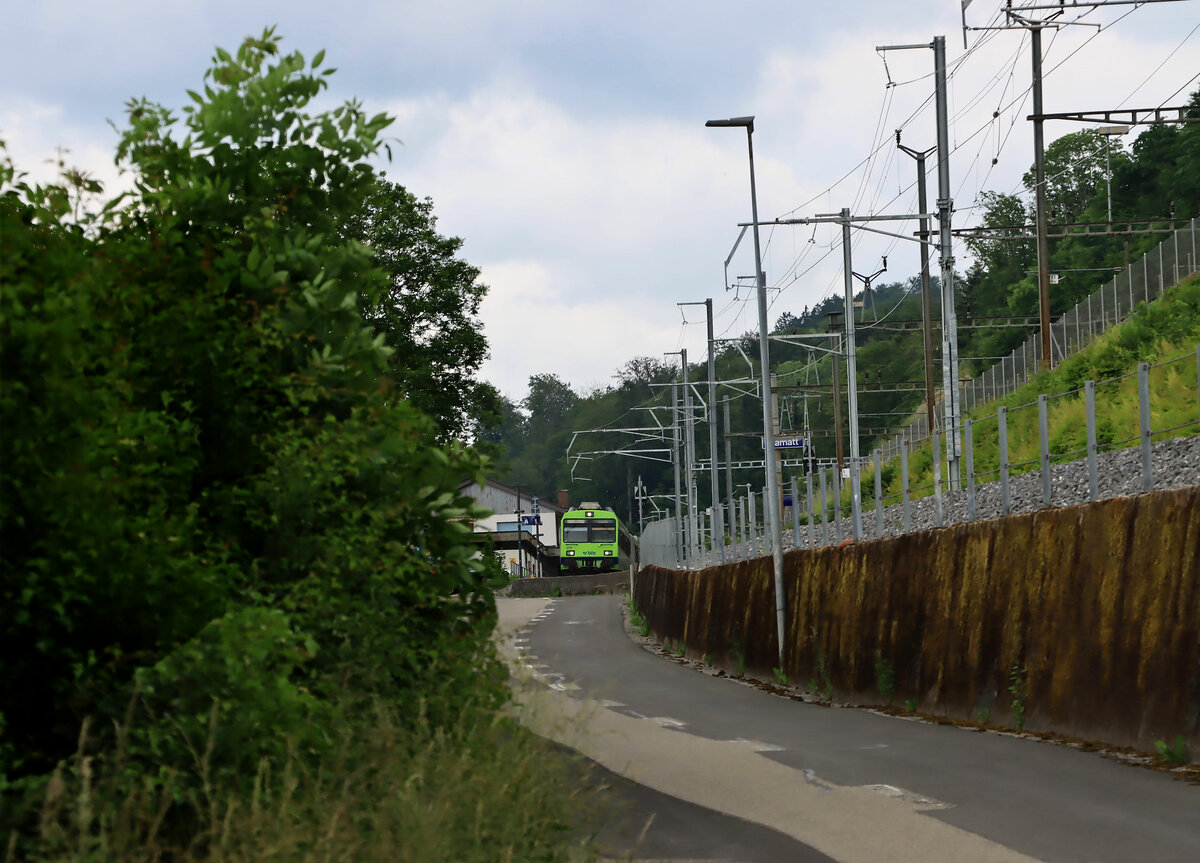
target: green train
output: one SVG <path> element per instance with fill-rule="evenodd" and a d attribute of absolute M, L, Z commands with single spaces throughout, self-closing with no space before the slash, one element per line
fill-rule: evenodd
<path fill-rule="evenodd" d="M 610 572 L 628 566 L 628 541 L 615 513 L 593 502 L 583 502 L 575 509 L 568 510 L 560 519 L 560 565 L 564 575 Z"/>

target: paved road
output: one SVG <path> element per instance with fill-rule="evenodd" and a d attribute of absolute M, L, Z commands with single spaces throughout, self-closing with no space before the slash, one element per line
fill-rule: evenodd
<path fill-rule="evenodd" d="M 504 600 L 501 617 L 510 626 L 534 618 L 517 643 L 543 685 L 527 694 L 530 723 L 648 789 L 768 827 L 800 843 L 781 860 L 833 859 L 845 863 L 896 861 L 1044 861 L 1048 863 L 1195 863 L 1200 860 L 1200 788 L 1176 781 L 1168 775 L 1123 765 L 1096 755 L 1029 740 L 792 701 L 728 679 L 710 676 L 642 649 L 625 635 L 617 597 L 579 597 L 554 600 Z M 740 852 L 697 859 L 759 859 Z"/>

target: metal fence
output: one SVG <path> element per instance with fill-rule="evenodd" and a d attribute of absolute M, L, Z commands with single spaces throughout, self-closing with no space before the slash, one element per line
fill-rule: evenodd
<path fill-rule="evenodd" d="M 951 524 L 1160 489 L 1200 483 L 1200 347 L 1195 352 L 1154 364 L 1141 363 L 1135 372 L 1100 381 L 1086 381 L 1076 389 L 1052 395 L 1044 394 L 1020 406 L 999 406 L 994 414 L 965 421 L 960 483 L 945 482 L 945 458 L 939 433 L 924 441 L 906 438 L 896 450 L 896 462 L 888 466 L 879 450 L 863 461 L 863 540 Z M 693 531 L 700 541 L 689 548 L 674 517 L 649 524 L 642 536 L 643 563 L 676 568 L 698 568 L 770 554 L 762 513 L 762 494 L 749 494 L 734 500 L 725 519 L 724 542 L 713 542 L 713 510 L 700 514 Z M 783 524 L 786 548 L 818 548 L 854 538 L 849 506 L 837 467 L 822 463 L 814 475 L 792 476 L 787 484 Z"/>
<path fill-rule="evenodd" d="M 1200 267 L 1198 252 L 1198 219 L 1194 218 L 1184 227 L 1176 230 L 1155 249 L 1115 275 L 1113 279 L 1051 323 L 1051 350 L 1056 363 L 1079 351 L 1107 328 L 1129 318 L 1140 303 L 1153 301 L 1170 288 L 1197 272 Z M 971 381 L 963 385 L 960 403 L 964 411 L 1003 396 L 1026 384 L 1039 367 L 1042 359 L 1041 336 L 1035 333 L 1022 344 Z M 913 423 L 899 430 L 886 442 L 878 448 L 884 461 L 892 459 L 912 440 L 925 440 L 931 437 L 926 416 L 923 412 Z"/>
<path fill-rule="evenodd" d="M 1041 473 L 1043 506 L 1082 502 L 1077 492 L 1054 501 L 1053 467 L 1080 458 L 1090 473 L 1085 500 L 1114 495 L 1100 493 L 1100 456 L 1137 443 L 1142 450 L 1143 488 L 1153 488 L 1153 447 L 1141 437 L 1156 438 L 1198 424 L 1194 418 L 1172 428 L 1149 429 L 1116 441 L 1105 418 L 1096 419 L 1096 406 L 1129 375 L 1011 408 L 1000 408 L 994 415 L 963 422 L 961 486 L 955 489 L 940 479 L 946 475 L 941 427 L 930 430 L 924 413 L 863 460 L 863 537 L 890 535 L 1014 511 L 1011 479 L 1034 468 Z M 1071 356 L 1111 326 L 1129 318 L 1141 302 L 1150 302 L 1197 271 L 1199 219 L 1195 218 L 1052 323 L 1051 344 L 1056 362 Z M 689 525 L 672 517 L 647 525 L 642 537 L 642 563 L 673 567 L 701 567 L 768 554 L 762 491 L 745 495 L 722 507 L 721 527 L 713 531 L 714 511 L 699 512 Z M 788 547 L 818 547 L 854 537 L 842 490 L 843 476 L 826 460 L 814 475 L 792 480 L 790 497 L 800 505 L 785 507 L 783 523 Z M 1014 422 L 1019 426 L 1026 411 L 1050 411 L 1053 404 L 1082 394 L 1089 444 L 1065 450 L 1062 435 L 1050 441 L 1043 432 L 1038 458 L 1011 455 L 1007 440 Z M 1000 398 L 1028 383 L 1041 364 L 1041 341 L 1037 333 L 962 388 L 960 403 L 964 411 Z M 972 452 L 979 441 L 993 435 L 1001 455 L 997 464 L 976 465 Z M 908 476 L 911 458 L 934 465 L 932 483 L 911 488 Z M 896 461 L 901 475 L 885 485 L 900 489 L 888 495 L 883 482 L 883 465 Z M 1184 358 L 1139 370 L 1138 376 L 1188 360 Z M 724 549 L 713 539 L 714 533 L 725 536 Z M 1126 482 L 1120 494 L 1139 491 Z M 1148 393 L 1140 410 L 1150 410 Z M 1015 451 L 1026 454 L 1027 443 Z"/>

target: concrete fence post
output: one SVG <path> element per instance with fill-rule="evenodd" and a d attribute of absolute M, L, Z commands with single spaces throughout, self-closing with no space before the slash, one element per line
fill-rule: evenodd
<path fill-rule="evenodd" d="M 941 450 L 939 433 L 935 430 L 931 436 L 932 450 L 932 461 L 936 516 L 938 527 L 944 526 L 945 521 L 941 474 Z"/>
<path fill-rule="evenodd" d="M 1051 506 L 1052 490 L 1049 451 L 1048 412 L 1048 398 L 1046 394 L 1039 394 L 1038 399 L 1040 453 L 1042 479 L 1042 506 L 1047 507 Z"/>
<path fill-rule="evenodd" d="M 1001 515 L 1010 515 L 1009 478 L 1009 457 L 1007 441 L 1007 408 L 1000 406 L 997 413 L 998 421 L 998 437 L 1001 501 Z"/>
<path fill-rule="evenodd" d="M 1150 300 L 1149 291 L 1148 262 L 1149 254 L 1142 256 L 1143 268 L 1143 272 L 1144 294 L 1145 302 L 1149 303 Z"/>
<path fill-rule="evenodd" d="M 881 474 L 881 459 L 877 450 L 874 455 L 874 461 L 875 481 L 874 485 L 875 493 L 875 505 L 876 539 L 882 539 L 884 530 L 883 505 Z"/>
<path fill-rule="evenodd" d="M 968 520 L 973 522 L 976 518 L 975 475 L 973 460 L 973 420 L 967 419 L 964 425 L 964 456 L 967 473 L 967 498 Z"/>
<path fill-rule="evenodd" d="M 1153 491 L 1154 483 L 1152 460 L 1152 433 L 1149 382 L 1149 363 L 1138 363 L 1138 384 L 1142 473 L 1142 486 L 1143 492 Z"/>
<path fill-rule="evenodd" d="M 1089 501 L 1095 501 L 1098 496 L 1097 435 L 1096 430 L 1095 395 L 1095 382 L 1089 379 L 1085 384 L 1085 403 L 1087 446 L 1087 463 L 1089 482 Z"/>

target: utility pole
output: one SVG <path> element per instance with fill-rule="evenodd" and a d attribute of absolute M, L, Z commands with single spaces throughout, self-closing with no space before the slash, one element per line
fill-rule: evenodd
<path fill-rule="evenodd" d="M 731 518 L 731 528 L 732 524 L 734 493 L 732 470 L 732 429 L 729 397 L 725 397 L 723 407 L 725 463 L 726 488 L 727 492 L 726 502 Z"/>
<path fill-rule="evenodd" d="M 712 298 L 705 300 L 707 323 L 708 351 L 708 413 L 711 489 L 711 500 L 713 511 L 713 542 L 719 546 L 719 562 L 725 565 L 726 557 L 724 538 L 724 509 L 720 503 L 719 484 L 719 464 L 717 442 L 716 378 L 715 361 L 715 349 L 713 303 Z"/>
<path fill-rule="evenodd" d="M 679 401 L 678 384 L 672 384 L 672 427 L 675 503 L 676 525 L 675 536 L 677 561 L 682 564 L 684 557 L 684 526 L 683 522 L 680 465 Z"/>
<path fill-rule="evenodd" d="M 1043 22 L 1029 22 L 1031 38 L 1033 107 L 1034 115 L 1035 187 L 1035 219 L 1040 321 L 1041 365 L 1044 370 L 1052 369 L 1052 359 L 1050 320 L 1050 302 L 1049 243 L 1047 233 L 1048 216 L 1046 203 L 1044 138 L 1042 54 L 1042 36 Z"/>
<path fill-rule="evenodd" d="M 524 577 L 523 531 L 521 520 L 522 513 L 521 504 L 521 489 L 525 486 L 522 484 L 513 486 L 516 490 L 517 496 L 516 512 L 517 520 L 518 567 L 519 577 Z"/>
<path fill-rule="evenodd" d="M 530 512 L 533 517 L 536 537 L 536 543 L 535 548 L 541 549 L 541 532 L 540 501 L 539 497 L 534 496 L 531 501 Z M 543 575 L 540 558 L 535 556 L 535 568 L 538 578 Z"/>
<path fill-rule="evenodd" d="M 841 212 L 843 252 L 845 302 L 847 313 L 845 317 L 845 338 L 847 365 L 847 385 L 850 428 L 850 460 L 853 536 L 856 541 L 862 539 L 861 500 L 861 490 L 859 466 L 859 441 L 856 363 L 856 352 L 853 310 L 853 295 L 854 281 L 852 265 L 851 236 L 851 216 L 849 208 L 843 208 Z"/>
<path fill-rule="evenodd" d="M 853 298 L 854 279 L 850 235 L 852 224 L 857 221 L 865 222 L 907 220 L 923 214 L 852 216 L 848 208 L 843 208 L 838 214 L 818 214 L 813 218 L 777 219 L 767 224 L 777 225 L 798 224 L 837 223 L 842 226 L 845 308 L 845 347 L 847 363 L 846 375 L 850 429 L 850 472 L 854 535 L 855 539 L 862 539 L 860 464 L 860 451 L 857 390 L 856 347 L 854 331 Z M 861 229 L 915 242 L 912 237 L 893 233 L 862 225 Z M 765 308 L 759 312 L 765 320 Z M 756 220 L 750 224 L 756 227 L 760 224 Z M 764 424 L 769 421 L 765 415 Z"/>
<path fill-rule="evenodd" d="M 923 215 L 920 221 L 920 250 L 922 305 L 922 321 L 926 394 L 926 409 L 928 429 L 931 434 L 935 428 L 935 396 L 933 372 L 933 349 L 931 281 L 929 271 L 929 228 L 928 219 Z M 903 152 L 916 160 L 918 180 L 918 211 L 923 214 L 927 213 L 926 177 L 925 162 L 927 156 L 937 149 L 932 148 L 922 151 L 912 149 L 900 143 L 901 130 L 896 129 L 896 146 Z"/>
<path fill-rule="evenodd" d="M 888 46 L 877 46 L 876 51 L 920 49 L 933 49 L 935 65 L 935 95 L 937 124 L 939 249 L 942 314 L 942 370 L 947 464 L 950 482 L 958 484 L 960 476 L 961 434 L 961 394 L 959 388 L 959 361 L 955 304 L 951 222 L 953 210 L 949 170 L 948 95 L 946 67 L 945 36 L 935 36 L 931 43 Z"/>
<path fill-rule="evenodd" d="M 779 401 L 776 390 L 777 377 L 773 372 L 770 376 L 770 384 L 769 397 L 771 402 L 773 422 L 773 440 L 778 440 L 781 430 L 781 418 Z M 777 457 L 773 459 L 773 466 L 776 476 L 776 491 L 779 497 L 777 504 L 782 529 L 782 517 L 785 492 L 783 484 L 783 456 L 776 451 Z"/>
<path fill-rule="evenodd" d="M 956 489 L 960 484 L 961 426 L 961 395 L 959 383 L 959 359 L 956 318 L 951 223 L 953 208 L 949 170 L 948 91 L 946 69 L 945 36 L 935 36 L 934 40 L 937 129 L 938 176 L 939 251 L 941 268 L 943 399 L 945 407 L 945 433 L 948 480 Z"/>
<path fill-rule="evenodd" d="M 723 535 L 723 515 L 720 504 L 719 487 L 719 459 L 717 447 L 716 392 L 715 345 L 712 299 L 708 298 L 703 303 L 695 302 L 679 302 L 677 306 L 704 305 L 706 309 L 708 348 L 707 359 L 708 399 L 707 420 L 709 432 L 710 472 L 710 487 L 712 506 L 712 528 L 714 537 Z M 724 543 L 720 543 L 720 562 L 725 563 Z M 699 512 L 698 499 L 692 508 L 694 512 Z M 694 452 L 694 428 L 690 436 Z M 698 488 L 695 482 L 692 487 L 697 498 Z M 702 537 L 699 544 L 703 544 Z"/>
<path fill-rule="evenodd" d="M 1069 6 L 1062 2 L 1033 4 L 1013 9 L 1010 1 L 1003 10 L 1010 24 L 1001 26 L 967 27 L 965 12 L 969 1 L 963 5 L 963 30 L 965 47 L 967 30 L 1029 29 L 1031 40 L 1033 114 L 1028 117 L 1034 124 L 1036 246 L 1038 263 L 1041 365 L 1046 370 L 1054 367 L 1051 340 L 1048 222 L 1045 187 L 1044 119 L 1085 119 L 1084 116 L 1046 115 L 1043 109 L 1042 29 L 1054 29 L 1074 22 L 1054 22 L 1068 10 L 1084 14 L 1103 7 L 1129 5 L 1138 6 L 1160 2 L 1179 2 L 1179 0 L 1072 0 Z M 1039 11 L 1050 13 L 1040 20 L 1035 20 L 1026 13 Z M 1162 106 L 1142 113 L 1153 113 L 1157 118 L 1163 110 Z M 1092 114 L 1110 114 L 1114 112 L 1088 112 Z"/>
<path fill-rule="evenodd" d="M 1095 131 L 1105 137 L 1106 145 L 1106 175 L 1107 221 L 1111 226 L 1112 220 L 1112 205 L 1111 182 L 1112 178 L 1111 163 L 1111 141 L 1113 136 L 1120 136 L 1126 134 L 1131 130 L 1129 125 L 1110 125 L 1096 128 Z"/>
<path fill-rule="evenodd" d="M 840 365 L 840 352 L 835 352 L 831 355 L 832 365 L 832 384 L 835 450 L 837 467 L 840 473 L 844 463 L 842 413 Z M 837 328 L 833 319 L 837 312 L 830 313 L 829 331 L 834 332 Z"/>
<path fill-rule="evenodd" d="M 689 548 L 689 558 L 695 558 L 699 545 L 697 534 L 697 505 L 694 467 L 695 463 L 695 443 L 691 391 L 686 347 L 680 351 L 683 387 L 683 401 L 685 488 L 687 503 L 687 536 Z"/>

